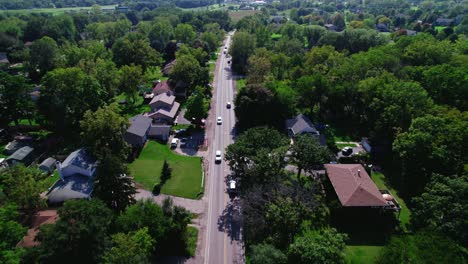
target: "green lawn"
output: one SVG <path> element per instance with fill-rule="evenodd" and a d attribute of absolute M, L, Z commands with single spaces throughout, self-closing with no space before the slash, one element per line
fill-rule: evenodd
<path fill-rule="evenodd" d="M 120 105 L 121 111 L 124 116 L 128 118 L 132 117 L 139 114 L 143 114 L 144 112 L 148 112 L 151 110 L 149 105 L 145 103 L 142 102 L 144 102 L 144 98 L 143 97 L 138 95 L 136 96 L 136 100 L 134 104 L 131 104 L 129 100 L 125 97 L 126 96 L 122 94 L 120 95 L 115 97 L 114 102 L 118 102 L 121 100 L 126 99 L 128 103 L 124 105 Z"/>
<path fill-rule="evenodd" d="M 59 176 L 57 171 L 56 169 L 52 175 L 48 175 L 43 181 L 42 179 L 44 189 L 46 190 L 52 186 L 59 178 Z"/>
<path fill-rule="evenodd" d="M 345 251 L 347 262 L 349 264 L 368 264 L 375 263 L 376 259 L 380 253 L 381 249 L 382 251 L 383 246 L 376 246 L 360 245 L 358 246 L 347 246 Z"/>
<path fill-rule="evenodd" d="M 344 148 L 345 147 L 354 147 L 358 146 L 356 144 L 344 143 L 336 143 L 336 146 L 340 149 Z"/>
<path fill-rule="evenodd" d="M 246 85 L 246 79 L 237 79 L 236 82 L 236 88 L 237 92 L 240 92 Z"/>
<path fill-rule="evenodd" d="M 138 158 L 134 162 L 129 165 L 130 171 L 136 182 L 141 184 L 147 189 L 152 191 L 155 185 L 160 182 L 160 175 L 165 158 L 172 170 L 172 177 L 161 187 L 161 193 L 187 198 L 194 199 L 198 198 L 203 189 L 201 185 L 202 177 L 202 170 L 201 159 L 198 157 L 191 157 L 179 155 L 170 150 L 169 146 L 155 141 L 148 141 Z"/>
<path fill-rule="evenodd" d="M 371 177 L 379 189 L 385 189 L 389 190 L 396 199 L 400 205 L 401 209 L 399 218 L 400 220 L 400 224 L 403 230 L 406 231 L 407 229 L 407 225 L 408 225 L 410 221 L 411 213 L 406 204 L 404 200 L 398 196 L 397 191 L 386 184 L 386 180 L 384 175 L 382 173 L 378 172 L 372 172 Z"/>
<path fill-rule="evenodd" d="M 278 40 L 283 36 L 281 34 L 277 34 L 275 33 L 271 35 L 271 39 L 274 40 Z"/>
<path fill-rule="evenodd" d="M 8 156 L 4 154 L 5 146 L 9 143 L 7 142 L 3 142 L 5 143 L 0 143 L 0 158 L 5 158 Z"/>
<path fill-rule="evenodd" d="M 194 227 L 190 226 L 188 226 L 188 234 L 187 247 L 186 249 L 189 256 L 195 256 L 195 254 L 197 246 L 198 233 L 198 229 Z"/>
<path fill-rule="evenodd" d="M 445 26 L 435 26 L 435 31 L 438 32 L 442 31 L 446 28 L 448 27 Z"/>

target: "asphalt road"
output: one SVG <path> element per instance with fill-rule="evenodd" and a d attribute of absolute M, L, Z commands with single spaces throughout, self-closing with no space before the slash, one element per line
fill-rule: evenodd
<path fill-rule="evenodd" d="M 233 102 L 234 100 L 234 89 L 232 72 L 228 63 L 230 59 L 223 51 L 226 46 L 228 51 L 231 40 L 231 34 L 225 40 L 225 44 L 220 53 L 219 63 L 214 78 L 214 96 L 215 108 L 210 118 L 213 125 L 210 132 L 211 140 L 209 159 L 210 164 L 207 179 L 208 210 L 207 215 L 207 224 L 204 242 L 204 264 L 221 264 L 244 263 L 242 245 L 239 204 L 237 199 L 230 199 L 227 193 L 227 182 L 230 172 L 229 168 L 224 159 L 225 150 L 228 145 L 233 143 L 235 119 Z M 215 164 L 215 152 L 221 149 L 223 160 L 220 164 Z M 222 117 L 222 124 L 217 126 L 216 122 L 217 117 Z M 227 102 L 231 102 L 232 106 L 229 110 L 226 106 Z"/>

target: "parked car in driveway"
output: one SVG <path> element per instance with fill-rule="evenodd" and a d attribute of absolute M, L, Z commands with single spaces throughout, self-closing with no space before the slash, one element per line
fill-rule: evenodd
<path fill-rule="evenodd" d="M 342 153 L 344 156 L 348 156 L 351 155 L 353 153 L 353 149 L 350 147 L 345 147 L 342 149 Z"/>
<path fill-rule="evenodd" d="M 172 149 L 173 148 L 176 148 L 178 146 L 179 140 L 178 138 L 173 138 L 170 145 Z"/>

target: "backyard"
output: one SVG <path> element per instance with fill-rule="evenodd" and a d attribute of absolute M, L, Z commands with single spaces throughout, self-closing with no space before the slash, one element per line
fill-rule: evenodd
<path fill-rule="evenodd" d="M 375 239 L 371 236 L 365 234 L 359 235 L 357 238 L 355 233 L 353 239 L 353 240 L 360 240 L 356 242 L 358 243 L 353 243 L 353 245 L 348 245 L 345 252 L 348 263 L 375 263 L 376 259 L 379 255 L 386 241 L 379 241 L 379 239 Z M 389 190 L 401 206 L 401 210 L 398 218 L 400 222 L 400 227 L 402 231 L 406 232 L 409 224 L 410 220 L 411 213 L 406 204 L 404 200 L 399 197 L 396 190 L 389 187 L 386 182 L 384 174 L 377 172 L 372 172 L 371 177 L 379 189 L 384 190 L 382 189 Z"/>
<path fill-rule="evenodd" d="M 154 141 L 148 141 L 144 148 L 137 159 L 129 165 L 130 171 L 136 182 L 144 186 L 144 188 L 152 191 L 156 184 L 160 183 L 160 176 L 165 159 L 172 170 L 171 176 L 161 188 L 161 193 L 187 198 L 194 199 L 198 198 L 203 189 L 202 182 L 202 170 L 201 159 L 198 157 L 193 157 L 178 155 L 171 151 L 167 145 Z"/>

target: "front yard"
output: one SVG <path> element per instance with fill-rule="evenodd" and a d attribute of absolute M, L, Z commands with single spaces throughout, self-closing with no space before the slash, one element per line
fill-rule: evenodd
<path fill-rule="evenodd" d="M 191 157 L 179 155 L 170 150 L 168 146 L 155 141 L 148 141 L 144 148 L 137 159 L 129 165 L 130 171 L 136 182 L 144 186 L 145 189 L 152 191 L 156 184 L 160 183 L 160 176 L 164 161 L 167 160 L 172 171 L 172 175 L 161 188 L 161 193 L 187 198 L 194 199 L 198 198 L 203 189 L 201 185 L 202 179 L 202 166 L 200 157 Z"/>

